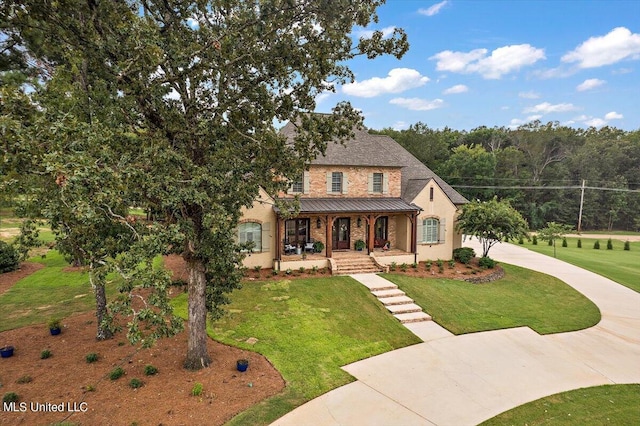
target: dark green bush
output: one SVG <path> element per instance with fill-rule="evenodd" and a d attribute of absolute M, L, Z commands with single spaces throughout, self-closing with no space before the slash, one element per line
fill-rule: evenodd
<path fill-rule="evenodd" d="M 548 240 L 548 245 L 551 246 L 553 245 L 553 240 L 551 239 Z"/>
<path fill-rule="evenodd" d="M 3 241 L 0 241 L 0 273 L 10 272 L 16 270 L 19 265 L 19 253 L 10 245 Z"/>
<path fill-rule="evenodd" d="M 568 247 L 568 244 L 566 238 L 563 238 L 562 245 L 562 247 Z"/>
<path fill-rule="evenodd" d="M 523 237 L 520 237 L 518 240 L 518 244 L 522 245 L 524 244 L 524 240 Z"/>
<path fill-rule="evenodd" d="M 629 251 L 630 249 L 630 243 L 629 241 L 625 241 L 624 245 L 624 249 L 625 251 Z"/>
<path fill-rule="evenodd" d="M 132 389 L 136 389 L 142 387 L 144 383 L 142 380 L 135 378 L 134 378 L 130 380 L 129 385 Z"/>
<path fill-rule="evenodd" d="M 19 398 L 19 396 L 14 392 L 7 392 L 9 393 L 5 393 L 3 397 L 3 403 L 5 403 L 18 402 Z"/>
<path fill-rule="evenodd" d="M 52 352 L 49 350 L 42 350 L 41 353 L 40 358 L 42 359 L 46 359 L 51 357 L 52 356 Z"/>
<path fill-rule="evenodd" d="M 155 366 L 151 365 L 146 365 L 144 370 L 144 374 L 148 376 L 154 375 L 158 373 L 158 369 Z"/>
<path fill-rule="evenodd" d="M 612 240 L 610 237 L 607 242 L 607 250 L 613 250 L 613 245 Z"/>
<path fill-rule="evenodd" d="M 109 374 L 109 378 L 112 380 L 116 380 L 123 376 L 124 374 L 124 370 L 120 367 L 116 367 L 116 368 L 112 370 Z"/>
<path fill-rule="evenodd" d="M 596 249 L 600 249 L 600 245 L 599 240 L 595 240 L 597 241 L 595 242 L 593 248 Z"/>
<path fill-rule="evenodd" d="M 488 257 L 484 257 L 480 258 L 478 263 L 480 267 L 486 269 L 490 269 L 494 268 L 496 263 L 494 260 L 487 256 Z"/>
<path fill-rule="evenodd" d="M 578 239 L 577 242 L 577 248 L 582 248 L 582 244 L 581 239 Z"/>
<path fill-rule="evenodd" d="M 454 260 L 464 264 L 468 264 L 473 257 L 475 257 L 475 253 L 473 249 L 474 248 L 466 247 L 460 247 L 462 248 L 458 248 L 453 251 L 453 256 Z"/>
<path fill-rule="evenodd" d="M 408 268 L 408 265 L 406 263 L 402 263 L 400 266 L 400 268 L 402 272 L 406 272 Z"/>
<path fill-rule="evenodd" d="M 537 245 L 538 243 L 537 236 L 535 235 L 533 235 L 532 239 L 532 243 L 533 245 Z"/>
<path fill-rule="evenodd" d="M 98 354 L 94 353 L 90 353 L 86 355 L 85 359 L 87 363 L 91 363 L 96 362 L 99 358 Z"/>

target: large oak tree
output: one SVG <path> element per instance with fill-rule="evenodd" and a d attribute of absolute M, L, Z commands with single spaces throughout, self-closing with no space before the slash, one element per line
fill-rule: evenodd
<path fill-rule="evenodd" d="M 404 32 L 398 29 L 387 39 L 377 30 L 371 37 L 353 40 L 352 28 L 377 22 L 376 9 L 383 1 L 370 0 L 152 1 L 73 0 L 45 1 L 2 1 L 6 40 L 16 40 L 35 63 L 74 87 L 69 94 L 85 103 L 84 113 L 64 110 L 63 96 L 39 97 L 39 109 L 58 112 L 50 122 L 40 121 L 29 134 L 33 141 L 26 151 L 46 147 L 37 130 L 68 121 L 69 113 L 93 127 L 117 133 L 102 143 L 98 138 L 87 138 L 84 149 L 95 150 L 98 145 L 118 140 L 119 157 L 108 164 L 108 170 L 123 186 L 121 200 L 131 200 L 160 214 L 163 220 L 142 240 L 156 243 L 147 250 L 180 253 L 189 269 L 189 336 L 185 367 L 193 369 L 209 366 L 211 360 L 206 348 L 206 312 L 216 318 L 230 291 L 238 287 L 241 253 L 234 237 L 242 206 L 249 207 L 262 187 L 272 195 L 285 188 L 315 156 L 324 151 L 327 142 L 346 139 L 362 118 L 347 104 L 338 104 L 330 115 L 313 115 L 316 95 L 354 78 L 345 61 L 361 54 L 371 59 L 386 53 L 401 57 L 409 47 Z M 299 135 L 289 143 L 274 130 L 274 121 L 295 121 Z M 67 180 L 75 176 L 75 170 L 66 159 L 69 149 L 58 153 Z M 77 202 L 94 205 L 98 189 Z M 49 179 L 57 179 L 62 170 L 44 170 Z M 118 216 L 105 207 L 103 214 L 113 220 L 122 220 Z M 44 96 L 50 88 L 45 83 L 40 90 Z"/>

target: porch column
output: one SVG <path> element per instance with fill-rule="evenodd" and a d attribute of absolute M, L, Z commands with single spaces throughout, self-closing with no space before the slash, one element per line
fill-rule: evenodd
<path fill-rule="evenodd" d="M 282 257 L 283 243 L 283 238 L 281 238 L 282 220 L 280 216 L 276 216 L 276 241 L 275 260 L 280 261 Z"/>
<path fill-rule="evenodd" d="M 332 229 L 333 223 L 335 218 L 332 216 L 326 216 L 326 257 L 328 258 L 332 257 Z"/>
<path fill-rule="evenodd" d="M 369 215 L 367 216 L 368 226 L 368 242 L 367 240 L 368 254 L 369 254 L 374 251 L 375 239 L 375 223 L 376 219 L 374 215 Z"/>
<path fill-rule="evenodd" d="M 417 215 L 413 212 L 410 217 L 411 227 L 411 249 L 412 253 L 417 254 L 417 230 L 416 221 Z"/>

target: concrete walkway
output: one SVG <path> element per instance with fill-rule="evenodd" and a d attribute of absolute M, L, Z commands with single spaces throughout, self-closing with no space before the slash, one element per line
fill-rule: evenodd
<path fill-rule="evenodd" d="M 575 288 L 594 302 L 601 309 L 602 319 L 596 326 L 582 331 L 542 336 L 526 327 L 454 336 L 434 323 L 418 323 L 416 332 L 425 342 L 348 365 L 343 368 L 358 380 L 322 395 L 282 417 L 273 425 L 475 425 L 502 412 L 530 401 L 562 391 L 605 384 L 640 383 L 640 294 L 598 275 L 514 245 L 500 244 L 491 249 L 490 255 L 495 259 L 553 275 Z M 480 252 L 476 241 L 464 243 Z"/>

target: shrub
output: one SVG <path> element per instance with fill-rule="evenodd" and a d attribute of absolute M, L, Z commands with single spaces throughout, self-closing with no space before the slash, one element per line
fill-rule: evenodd
<path fill-rule="evenodd" d="M 425 268 L 428 272 L 430 270 L 432 265 L 432 261 L 431 260 L 427 260 L 425 263 Z"/>
<path fill-rule="evenodd" d="M 532 239 L 532 243 L 533 245 L 537 245 L 538 243 L 537 236 L 535 235 L 533 235 Z"/>
<path fill-rule="evenodd" d="M 3 273 L 13 271 L 17 269 L 19 265 L 19 254 L 12 245 L 10 245 L 3 241 L 0 241 L 0 273 Z"/>
<path fill-rule="evenodd" d="M 272 275 L 275 276 L 277 276 L 279 272 L 277 269 L 273 269 L 272 271 Z"/>
<path fill-rule="evenodd" d="M 563 238 L 562 245 L 562 247 L 568 247 L 568 244 L 566 238 Z"/>
<path fill-rule="evenodd" d="M 414 262 L 414 263 L 411 264 L 411 267 L 415 270 L 417 270 L 418 266 L 418 264 Z"/>
<path fill-rule="evenodd" d="M 313 246 L 314 252 L 319 253 L 323 251 L 325 247 L 324 245 L 325 244 L 320 241 L 315 241 L 313 244 Z"/>
<path fill-rule="evenodd" d="M 395 271 L 397 267 L 397 263 L 396 262 L 392 262 L 390 265 L 390 269 L 391 271 Z"/>
<path fill-rule="evenodd" d="M 627 239 L 627 241 L 625 241 L 624 246 L 624 250 L 626 251 L 630 251 L 630 243 Z"/>
<path fill-rule="evenodd" d="M 611 250 L 613 249 L 613 245 L 612 240 L 610 237 L 607 242 L 607 250 Z"/>
<path fill-rule="evenodd" d="M 593 247 L 595 249 L 600 249 L 600 245 L 599 240 L 596 240 Z"/>
<path fill-rule="evenodd" d="M 96 353 L 90 353 L 85 356 L 85 359 L 87 363 L 91 363 L 95 362 L 99 359 L 99 355 Z"/>
<path fill-rule="evenodd" d="M 319 267 L 314 265 L 311 269 L 311 273 L 314 274 L 316 274 L 317 273 L 319 268 L 317 268 Z"/>
<path fill-rule="evenodd" d="M 95 390 L 95 386 L 91 385 L 87 385 L 86 387 L 85 385 L 85 390 L 88 392 L 94 392 Z"/>
<path fill-rule="evenodd" d="M 402 263 L 400 266 L 400 268 L 402 272 L 406 272 L 408 268 L 408 265 L 406 263 Z"/>
<path fill-rule="evenodd" d="M 203 391 L 203 387 L 202 383 L 196 382 L 193 387 L 191 391 L 192 396 L 199 396 L 201 395 Z"/>
<path fill-rule="evenodd" d="M 439 258 L 436 262 L 436 263 L 438 267 L 439 272 L 442 273 L 444 272 L 444 261 L 440 259 Z"/>
<path fill-rule="evenodd" d="M 40 355 L 40 359 L 46 359 L 51 357 L 52 356 L 52 352 L 49 350 L 43 350 Z"/>
<path fill-rule="evenodd" d="M 123 376 L 124 374 L 124 370 L 120 367 L 116 367 L 116 368 L 112 370 L 109 374 L 109 378 L 112 380 L 116 380 Z"/>
<path fill-rule="evenodd" d="M 28 375 L 23 375 L 25 376 L 22 376 L 16 380 L 16 383 L 20 384 L 24 384 L 29 383 L 33 381 L 32 377 Z"/>
<path fill-rule="evenodd" d="M 19 398 L 19 396 L 14 392 L 7 392 L 9 393 L 5 393 L 3 397 L 3 403 L 5 403 L 18 402 Z"/>
<path fill-rule="evenodd" d="M 520 237 L 518 241 L 518 244 L 522 245 L 524 244 L 524 240 L 523 237 Z"/>
<path fill-rule="evenodd" d="M 468 247 L 461 247 L 463 248 L 458 248 L 453 251 L 453 259 L 458 261 L 464 264 L 469 264 L 470 260 L 474 257 L 475 257 L 475 252 L 472 248 Z"/>
<path fill-rule="evenodd" d="M 551 239 L 548 240 L 548 245 L 551 246 L 553 245 L 553 240 Z"/>
<path fill-rule="evenodd" d="M 299 271 L 302 275 L 305 271 L 305 267 L 300 267 L 299 270 Z"/>
<path fill-rule="evenodd" d="M 581 239 L 578 239 L 577 242 L 577 248 L 582 248 L 582 244 Z"/>
<path fill-rule="evenodd" d="M 129 385 L 132 389 L 136 389 L 142 387 L 144 383 L 142 380 L 135 378 L 134 378 L 130 380 Z"/>
<path fill-rule="evenodd" d="M 155 366 L 151 365 L 146 365 L 144 369 L 144 374 L 148 376 L 154 375 L 158 373 L 158 369 Z"/>
<path fill-rule="evenodd" d="M 487 256 L 488 257 L 484 257 L 480 258 L 478 263 L 481 268 L 485 269 L 490 269 L 494 268 L 496 263 L 494 260 Z"/>
<path fill-rule="evenodd" d="M 259 273 L 260 273 L 260 272 L 262 268 L 262 266 L 260 265 L 256 265 L 258 266 L 254 266 L 253 270 L 255 271 L 253 272 Z"/>
<path fill-rule="evenodd" d="M 448 263 L 450 269 L 453 269 L 455 266 L 455 260 L 449 260 Z"/>
<path fill-rule="evenodd" d="M 287 275 L 291 275 L 293 271 L 289 268 L 285 271 L 286 276 Z"/>

